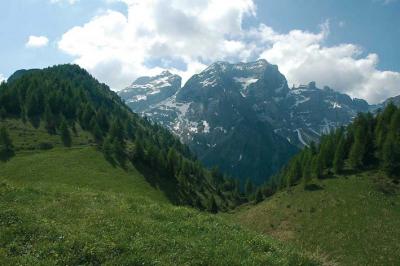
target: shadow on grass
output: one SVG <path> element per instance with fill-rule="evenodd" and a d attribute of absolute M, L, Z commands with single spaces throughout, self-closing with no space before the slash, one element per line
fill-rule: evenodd
<path fill-rule="evenodd" d="M 132 164 L 137 170 L 145 179 L 152 187 L 158 189 L 163 192 L 170 202 L 176 205 L 180 203 L 179 199 L 179 195 L 177 189 L 178 185 L 176 179 L 168 177 L 167 173 L 161 173 L 156 169 L 151 168 L 142 162 L 133 162 L 129 159 L 121 160 L 116 159 L 113 155 L 102 153 L 105 159 L 111 166 L 115 168 L 120 167 L 127 172 L 129 168 L 127 164 Z"/>
<path fill-rule="evenodd" d="M 8 151 L 0 151 L 0 161 L 5 162 L 9 161 L 11 158 L 15 156 L 15 155 L 14 151 L 10 150 Z"/>
<path fill-rule="evenodd" d="M 169 178 L 167 174 L 160 173 L 154 169 L 152 169 L 146 165 L 142 163 L 135 163 L 134 165 L 137 170 L 143 175 L 146 180 L 151 186 L 160 190 L 164 193 L 168 200 L 174 204 L 179 204 L 179 195 L 177 189 L 178 185 L 176 180 L 172 178 Z"/>
<path fill-rule="evenodd" d="M 325 189 L 321 186 L 317 184 L 309 184 L 307 185 L 306 185 L 304 189 L 308 191 L 317 191 Z"/>

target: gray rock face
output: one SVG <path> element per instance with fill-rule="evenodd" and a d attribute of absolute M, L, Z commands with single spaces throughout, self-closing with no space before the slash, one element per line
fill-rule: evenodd
<path fill-rule="evenodd" d="M 395 105 L 400 107 L 400 94 L 399 96 L 393 97 L 390 98 L 385 101 L 382 105 L 382 107 L 386 106 L 390 103 L 396 104 Z"/>
<path fill-rule="evenodd" d="M 217 165 L 224 171 L 235 177 L 245 178 L 249 177 L 259 183 L 264 181 L 283 166 L 292 155 L 312 141 L 318 141 L 320 136 L 339 126 L 349 123 L 358 112 L 369 111 L 369 104 L 362 100 L 352 99 L 347 95 L 336 92 L 330 88 L 318 89 L 314 83 L 296 88 L 289 89 L 286 78 L 279 72 L 278 67 L 262 59 L 256 62 L 232 64 L 218 61 L 199 74 L 195 75 L 180 89 L 170 97 L 161 97 L 151 102 L 137 106 L 137 102 L 132 102 L 131 107 L 146 116 L 170 129 L 191 147 L 191 148 L 207 166 Z M 144 78 L 135 82 L 136 86 L 149 87 L 154 78 Z M 152 95 L 150 89 L 148 94 L 142 92 L 133 96 L 141 95 L 146 96 Z M 125 94 L 119 94 L 129 101 Z"/>
<path fill-rule="evenodd" d="M 143 77 L 139 78 L 130 86 L 123 90 L 118 93 L 120 97 L 126 101 L 133 111 L 137 112 L 141 112 L 147 109 L 151 105 L 159 102 L 175 94 L 181 87 L 181 77 L 172 74 L 168 71 L 163 71 L 160 75 L 153 77 Z"/>

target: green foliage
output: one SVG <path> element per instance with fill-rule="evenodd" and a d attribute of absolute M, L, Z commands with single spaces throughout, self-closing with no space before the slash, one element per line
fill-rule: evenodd
<path fill-rule="evenodd" d="M 393 134 L 389 134 L 386 138 L 386 139 L 383 146 L 382 153 L 382 168 L 385 172 L 387 174 L 390 176 L 397 178 L 400 176 L 400 137 Z"/>
<path fill-rule="evenodd" d="M 381 169 L 395 180 L 400 179 L 400 109 L 390 103 L 386 109 L 374 116 L 370 113 L 364 114 L 359 114 L 352 123 L 345 128 L 339 128 L 336 131 L 322 137 L 318 146 L 311 144 L 309 148 L 306 148 L 292 159 L 284 169 L 263 186 L 273 193 L 285 187 L 290 187 L 297 184 L 302 180 L 305 187 L 309 184 L 312 179 L 321 179 L 330 175 L 333 173 L 340 174 L 346 170 L 359 171 L 367 169 L 377 169 L 379 165 Z"/>
<path fill-rule="evenodd" d="M 214 213 L 214 214 L 218 212 L 218 207 L 214 197 L 211 197 L 209 201 L 208 209 L 207 210 L 212 213 Z"/>
<path fill-rule="evenodd" d="M 346 145 L 344 136 L 342 135 L 341 134 L 339 142 L 336 149 L 334 158 L 333 163 L 333 170 L 335 174 L 340 174 L 343 170 L 345 162 L 346 156 L 345 151 L 345 145 Z"/>
<path fill-rule="evenodd" d="M 255 195 L 255 203 L 260 203 L 264 198 L 262 191 L 262 189 L 260 188 L 258 188 Z"/>
<path fill-rule="evenodd" d="M 131 112 L 118 96 L 105 85 L 100 83 L 77 65 L 61 65 L 40 70 L 22 72 L 10 81 L 0 85 L 0 98 L 1 114 L 7 121 L 14 120 L 30 121 L 25 125 L 20 127 L 22 132 L 14 135 L 27 135 L 26 128 L 30 128 L 29 134 L 40 136 L 37 142 L 29 137 L 24 140 L 24 146 L 18 146 L 17 150 L 36 149 L 39 143 L 48 142 L 47 138 L 51 135 L 49 143 L 58 146 L 51 136 L 55 135 L 66 147 L 85 145 L 99 145 L 105 157 L 112 165 L 127 168 L 131 163 L 144 172 L 152 172 L 149 180 L 153 185 L 163 187 L 169 194 L 170 200 L 177 204 L 194 205 L 206 210 L 211 197 L 215 197 L 216 203 L 219 210 L 226 210 L 233 207 L 239 202 L 237 194 L 232 186 L 222 186 L 227 178 L 218 173 L 209 171 L 203 168 L 186 146 L 167 130 Z M 42 133 L 44 128 L 49 135 Z"/>
<path fill-rule="evenodd" d="M 252 181 L 249 177 L 246 181 L 245 188 L 245 192 L 247 197 L 249 197 L 253 194 L 254 186 Z"/>
<path fill-rule="evenodd" d="M 60 127 L 60 131 L 61 139 L 65 147 L 71 147 L 72 145 L 72 143 L 71 134 L 67 124 L 65 120 L 64 119 L 61 123 Z"/>
<path fill-rule="evenodd" d="M 9 134 L 7 129 L 5 127 L 1 127 L 0 130 L 0 160 L 5 161 L 7 160 L 14 155 L 14 146 L 12 142 L 12 140 Z"/>

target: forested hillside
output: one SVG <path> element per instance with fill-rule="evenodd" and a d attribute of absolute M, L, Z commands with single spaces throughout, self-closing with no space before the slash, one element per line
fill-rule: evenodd
<path fill-rule="evenodd" d="M 0 85 L 0 104 L 1 108 L 0 137 L 0 264 L 11 265 L 244 265 L 319 265 L 317 261 L 290 247 L 285 246 L 270 238 L 256 234 L 212 214 L 230 209 L 245 200 L 237 184 L 221 175 L 217 169 L 207 170 L 196 160 L 189 150 L 167 131 L 132 113 L 108 87 L 99 83 L 84 70 L 76 66 L 64 65 L 41 70 L 20 71 L 7 82 Z M 170 203 L 193 206 L 209 213 L 181 206 L 175 206 Z"/>
<path fill-rule="evenodd" d="M 293 158 L 289 164 L 264 187 L 265 194 L 270 194 L 274 191 L 300 183 L 307 187 L 313 178 L 318 179 L 326 178 L 336 174 L 342 174 L 358 172 L 374 169 L 380 170 L 390 177 L 397 184 L 400 180 L 400 109 L 393 104 L 389 104 L 384 110 L 379 110 L 376 115 L 369 113 L 360 113 L 348 127 L 339 129 L 328 135 L 322 136 L 320 143 L 318 145 L 312 144 Z"/>
<path fill-rule="evenodd" d="M 234 181 L 224 178 L 217 170 L 211 172 L 203 168 L 190 152 L 187 147 L 165 129 L 137 116 L 105 85 L 99 83 L 84 70 L 75 65 L 61 65 L 42 70 L 20 71 L 11 77 L 8 82 L 0 84 L 1 150 L 2 160 L 7 160 L 16 152 L 27 150 L 38 150 L 49 149 L 58 145 L 69 147 L 78 145 L 93 145 L 103 152 L 106 159 L 114 166 L 125 168 L 132 164 L 148 176 L 149 182 L 164 189 L 171 201 L 178 204 L 186 204 L 211 211 L 226 210 L 242 201 Z M 13 140 L 17 145 L 12 145 Z"/>
<path fill-rule="evenodd" d="M 319 145 L 311 145 L 294 157 L 288 165 L 265 186 L 258 189 L 255 197 L 257 205 L 245 205 L 236 210 L 230 217 L 244 226 L 265 234 L 274 236 L 281 240 L 297 245 L 309 252 L 316 252 L 325 258 L 327 262 L 342 265 L 399 265 L 400 210 L 400 108 L 391 104 L 375 115 L 369 114 L 359 114 L 352 124 L 322 137 Z"/>

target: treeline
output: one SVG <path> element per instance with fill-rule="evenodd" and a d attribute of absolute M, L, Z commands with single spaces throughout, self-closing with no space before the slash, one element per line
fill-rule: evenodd
<path fill-rule="evenodd" d="M 178 204 L 185 204 L 213 212 L 230 208 L 243 201 L 245 197 L 240 193 L 237 182 L 220 174 L 217 170 L 209 171 L 204 168 L 191 153 L 188 148 L 167 130 L 135 114 L 123 103 L 121 99 L 104 84 L 100 84 L 86 71 L 75 65 L 62 65 L 41 70 L 31 71 L 21 74 L 7 82 L 0 85 L 0 119 L 20 119 L 26 123 L 30 123 L 35 127 L 44 126 L 49 134 L 55 134 L 60 136 L 64 145 L 68 147 L 73 144 L 71 135 L 77 132 L 77 126 L 91 133 L 96 144 L 103 152 L 106 159 L 112 163 L 124 167 L 131 163 L 148 173 L 152 181 L 159 186 L 164 186 L 166 194 Z M 8 133 L 3 134 L 9 137 Z"/>
<path fill-rule="evenodd" d="M 340 128 L 328 135 L 322 136 L 319 145 L 312 144 L 294 157 L 284 169 L 261 188 L 266 196 L 272 195 L 275 191 L 301 183 L 307 187 L 312 179 L 318 179 L 337 174 L 342 174 L 351 171 L 355 172 L 372 169 L 379 169 L 386 174 L 396 182 L 400 182 L 400 108 L 390 103 L 384 110 L 380 110 L 376 115 L 369 113 L 360 113 L 350 125 L 345 128 Z"/>

